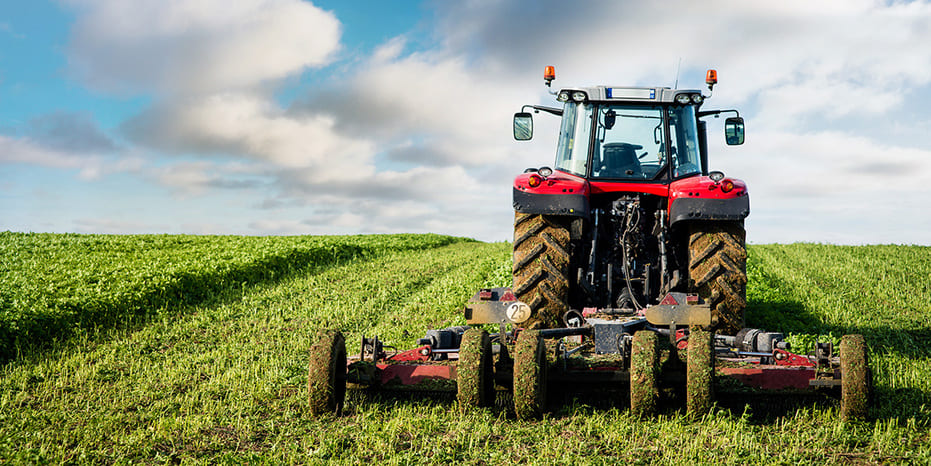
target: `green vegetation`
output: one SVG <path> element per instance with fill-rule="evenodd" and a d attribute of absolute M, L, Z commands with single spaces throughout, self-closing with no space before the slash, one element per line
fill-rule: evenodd
<path fill-rule="evenodd" d="M 463 239 L 437 235 L 408 235 L 285 237 L 233 237 L 170 235 L 85 235 L 27 234 L 0 232 L 0 364 L 21 352 L 26 353 L 69 338 L 76 333 L 96 332 L 148 318 L 154 314 L 206 302 L 224 293 L 299 272 L 307 273 L 359 257 L 371 257 L 393 252 L 430 248 L 457 242 Z"/>
<path fill-rule="evenodd" d="M 510 245 L 463 241 L 434 235 L 260 238 L 165 236 L 92 236 L 1 233 L 0 238 L 0 337 L 10 359 L 0 373 L 0 463 L 236 463 L 245 462 L 304 463 L 385 461 L 391 464 L 540 462 L 549 464 L 618 462 L 680 464 L 931 463 L 931 269 L 931 247 L 843 247 L 819 245 L 750 246 L 747 324 L 786 332 L 797 347 L 850 333 L 864 333 L 869 348 L 877 395 L 870 422 L 841 422 L 839 403 L 832 400 L 787 400 L 721 404 L 701 419 L 690 419 L 681 407 L 660 408 L 660 416 L 638 421 L 623 404 L 608 409 L 577 399 L 536 421 L 516 421 L 497 408 L 459 413 L 452 396 L 446 399 L 348 398 L 343 416 L 310 417 L 306 393 L 308 354 L 321 328 L 341 328 L 351 354 L 364 333 L 407 348 L 427 329 L 463 323 L 460 307 L 478 287 L 510 284 Z"/>
<path fill-rule="evenodd" d="M 870 363 L 879 394 L 877 415 L 883 418 L 905 419 L 915 417 L 927 424 L 931 418 L 931 279 L 931 248 L 911 246 L 833 246 L 809 244 L 750 246 L 748 263 L 747 325 L 786 332 L 794 350 L 809 351 L 817 340 L 831 340 L 838 346 L 843 334 L 863 334 L 870 349 Z"/>

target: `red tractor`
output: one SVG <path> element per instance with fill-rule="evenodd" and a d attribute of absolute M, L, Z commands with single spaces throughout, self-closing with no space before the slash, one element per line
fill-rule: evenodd
<path fill-rule="evenodd" d="M 531 105 L 526 107 L 562 116 L 554 168 L 528 169 L 514 180 L 513 203 L 515 213 L 513 291 L 518 300 L 531 306 L 527 328 L 548 328 L 562 326 L 585 308 L 597 308 L 603 313 L 627 314 L 659 303 L 662 297 L 673 291 L 696 293 L 710 304 L 714 328 L 732 335 L 744 326 L 746 263 L 744 219 L 749 215 L 749 199 L 746 183 L 709 169 L 705 118 L 737 110 L 701 110 L 707 96 L 696 90 L 598 86 L 583 88 L 565 88 L 555 93 L 562 109 Z M 514 137 L 520 141 L 532 138 L 532 114 L 523 112 L 514 116 Z M 726 143 L 743 144 L 744 128 L 740 115 L 725 120 Z M 548 87 L 555 77 L 554 67 L 546 67 L 545 80 Z M 710 69 L 706 78 L 710 90 L 716 82 L 716 72 Z"/>
<path fill-rule="evenodd" d="M 553 91 L 563 108 L 529 105 L 524 107 L 561 116 L 554 168 L 528 169 L 514 181 L 515 226 L 512 288 L 480 289 L 462 309 L 467 325 L 427 331 L 414 348 L 389 354 L 379 338 L 362 338 L 357 353 L 347 354 L 345 339 L 337 330 L 322 333 L 312 347 L 308 381 L 310 409 L 313 414 L 340 410 L 347 387 L 387 391 L 454 392 L 462 408 L 489 406 L 511 397 L 508 405 L 519 418 L 537 418 L 546 408 L 553 388 L 577 391 L 593 388 L 601 400 L 606 392 L 625 392 L 632 413 L 643 416 L 656 412 L 658 400 L 686 397 L 686 411 L 697 415 L 709 411 L 717 391 L 832 392 L 840 396 L 842 416 L 853 418 L 867 415 L 871 384 L 865 340 L 860 334 L 843 336 L 837 356 L 833 343 L 819 343 L 806 355 L 794 354 L 782 333 L 743 327 L 747 278 L 744 220 L 750 212 L 746 183 L 709 169 L 705 117 L 734 113 L 724 124 L 726 143 L 732 145 L 744 143 L 744 124 L 736 110 L 701 110 L 706 97 L 696 90 L 599 86 Z M 532 138 L 533 116 L 524 110 L 514 116 L 514 137 L 520 141 Z M 552 66 L 544 71 L 547 87 L 556 78 Z M 709 70 L 706 80 L 710 90 L 717 82 L 716 72 Z"/>

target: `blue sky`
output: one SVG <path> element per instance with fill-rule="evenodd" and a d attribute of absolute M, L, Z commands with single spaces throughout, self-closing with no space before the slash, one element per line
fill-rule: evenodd
<path fill-rule="evenodd" d="M 555 0 L 396 1 L 206 0 L 37 0 L 0 5 L 0 230 L 105 233 L 318 234 L 437 232 L 494 240 L 510 239 L 510 179 L 526 167 L 552 164 L 556 121 L 537 117 L 535 140 L 525 144 L 511 140 L 510 117 L 523 104 L 553 104 L 541 81 L 543 65 L 557 65 L 557 85 L 672 85 L 681 58 L 679 87 L 701 88 L 706 68 L 717 68 L 720 81 L 707 107 L 738 107 L 748 124 L 745 146 L 724 147 L 719 121 L 711 123 L 711 166 L 748 182 L 752 199 L 747 239 L 756 243 L 807 241 L 843 244 L 905 243 L 931 244 L 926 200 L 931 194 L 931 114 L 927 109 L 931 88 L 931 3 L 863 0 L 765 2 L 586 2 L 569 9 Z"/>

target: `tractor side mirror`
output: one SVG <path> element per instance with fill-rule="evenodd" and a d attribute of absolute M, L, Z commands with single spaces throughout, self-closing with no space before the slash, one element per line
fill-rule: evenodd
<path fill-rule="evenodd" d="M 515 139 L 521 141 L 531 140 L 533 133 L 533 123 L 532 116 L 530 113 L 523 112 L 514 114 L 513 125 L 513 134 Z"/>
<path fill-rule="evenodd" d="M 730 117 L 725 120 L 725 137 L 727 145 L 740 145 L 744 143 L 745 135 L 744 120 L 740 117 Z"/>

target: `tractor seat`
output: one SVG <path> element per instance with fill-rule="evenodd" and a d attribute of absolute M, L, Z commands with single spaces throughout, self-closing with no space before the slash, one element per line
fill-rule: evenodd
<path fill-rule="evenodd" d="M 603 146 L 603 157 L 604 167 L 601 171 L 600 176 L 614 178 L 638 178 L 643 177 L 641 165 L 635 151 L 642 148 L 642 146 L 625 143 L 608 143 Z"/>

